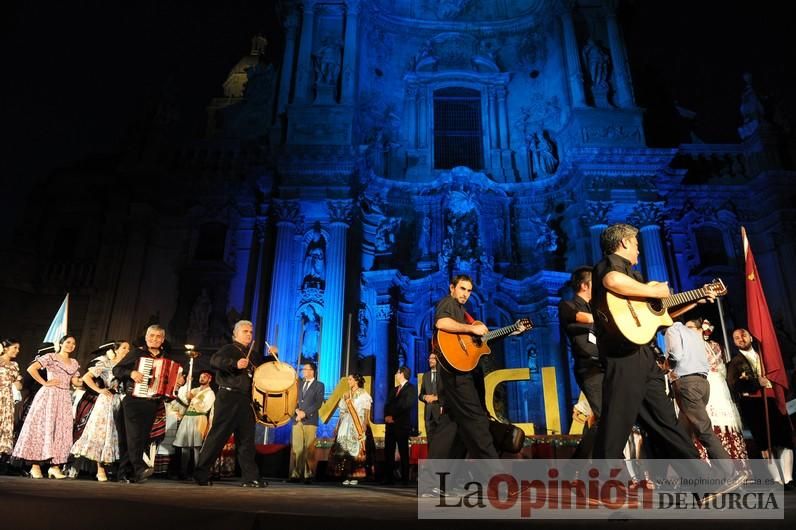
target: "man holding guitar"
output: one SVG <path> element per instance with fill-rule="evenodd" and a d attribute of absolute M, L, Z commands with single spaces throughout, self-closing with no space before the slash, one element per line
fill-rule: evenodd
<path fill-rule="evenodd" d="M 499 458 L 489 428 L 489 421 L 484 402 L 484 384 L 483 373 L 477 365 L 479 357 L 489 351 L 485 343 L 491 335 L 499 336 L 522 332 L 531 326 L 519 321 L 514 325 L 491 333 L 483 323 L 476 321 L 465 311 L 464 304 L 468 301 L 473 289 L 472 279 L 466 275 L 458 275 L 452 279 L 449 286 L 450 294 L 438 302 L 435 311 L 435 326 L 438 336 L 434 346 L 440 366 L 438 396 L 443 414 L 447 414 L 456 428 L 437 434 L 438 447 L 447 446 L 452 448 L 456 437 L 463 443 L 470 458 Z M 466 342 L 474 338 L 483 340 L 483 349 L 469 353 Z M 447 348 L 441 342 L 447 338 L 451 339 L 453 348 Z M 450 459 L 459 455 L 449 454 Z M 455 434 L 452 439 L 447 434 Z"/>
<path fill-rule="evenodd" d="M 592 299 L 599 354 L 605 366 L 602 409 L 594 450 L 594 458 L 622 459 L 624 447 L 637 419 L 659 445 L 663 457 L 683 459 L 699 459 L 697 450 L 685 432 L 679 427 L 673 404 L 665 392 L 664 374 L 656 363 L 656 355 L 648 343 L 655 335 L 648 337 L 646 345 L 631 341 L 623 334 L 608 304 L 609 296 L 626 299 L 665 299 L 671 297 L 667 283 L 644 283 L 640 273 L 632 268 L 638 263 L 639 251 L 636 228 L 626 224 L 616 224 L 604 229 L 600 242 L 605 256 L 593 269 Z M 678 314 L 692 308 L 691 304 L 678 311 Z M 715 296 L 711 291 L 705 294 L 712 300 Z"/>

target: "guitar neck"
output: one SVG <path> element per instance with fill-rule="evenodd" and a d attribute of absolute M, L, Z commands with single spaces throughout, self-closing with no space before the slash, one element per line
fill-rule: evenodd
<path fill-rule="evenodd" d="M 707 290 L 703 286 L 703 288 L 696 289 L 676 294 L 661 300 L 663 308 L 667 308 L 674 307 L 699 300 L 708 296 Z"/>
<path fill-rule="evenodd" d="M 517 323 L 511 325 L 491 331 L 490 331 L 481 338 L 485 342 L 495 338 L 500 338 L 511 334 L 519 329 Z"/>

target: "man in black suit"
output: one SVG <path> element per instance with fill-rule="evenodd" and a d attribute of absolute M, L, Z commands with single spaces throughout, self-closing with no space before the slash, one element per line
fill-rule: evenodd
<path fill-rule="evenodd" d="M 289 482 L 299 482 L 303 480 L 306 484 L 311 484 L 315 467 L 314 451 L 319 417 L 318 412 L 324 400 L 324 384 L 316 379 L 316 369 L 314 363 L 308 362 L 302 366 L 302 381 L 300 381 L 297 406 L 293 417 L 294 421 L 291 432 L 291 452 Z"/>
<path fill-rule="evenodd" d="M 425 403 L 424 414 L 424 421 L 429 452 L 430 454 L 433 441 L 441 416 L 441 409 L 438 397 L 438 390 L 437 359 L 436 354 L 432 352 L 429 356 L 428 360 L 430 370 L 423 374 L 420 389 L 419 400 Z"/>
<path fill-rule="evenodd" d="M 384 410 L 385 422 L 385 444 L 384 448 L 385 460 L 385 485 L 394 483 L 393 473 L 395 461 L 395 449 L 397 444 L 401 462 L 401 480 L 403 485 L 408 485 L 409 479 L 409 438 L 411 431 L 411 421 L 416 403 L 415 399 L 417 394 L 416 387 L 407 381 L 411 375 L 411 370 L 405 366 L 401 366 L 396 373 L 395 378 L 397 385 L 388 397 Z"/>

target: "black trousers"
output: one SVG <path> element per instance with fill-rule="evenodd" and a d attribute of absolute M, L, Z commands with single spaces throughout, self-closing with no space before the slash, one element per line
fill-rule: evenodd
<path fill-rule="evenodd" d="M 666 395 L 664 374 L 657 364 L 652 350 L 648 347 L 641 347 L 634 353 L 624 357 L 606 357 L 605 362 L 605 371 L 602 390 L 602 407 L 593 454 L 595 459 L 623 459 L 623 449 L 637 421 L 647 432 L 660 458 L 684 459 L 698 459 L 699 455 L 689 437 L 678 423 L 672 400 Z"/>
<path fill-rule="evenodd" d="M 499 458 L 489 428 L 489 419 L 483 401 L 483 377 L 478 369 L 472 373 L 456 374 L 444 368 L 438 371 L 438 382 L 442 405 L 444 412 L 456 426 L 456 434 L 464 445 L 470 458 L 479 459 L 486 459 Z M 447 458 L 457 458 L 454 454 Z"/>
<path fill-rule="evenodd" d="M 219 455 L 230 435 L 234 433 L 237 458 L 241 469 L 243 482 L 250 482 L 259 478 L 259 472 L 255 459 L 255 419 L 250 396 L 241 393 L 219 389 L 214 406 L 214 416 L 212 425 L 201 449 L 194 471 L 194 479 L 201 481 L 205 481 L 209 479 L 210 468 Z"/>
<path fill-rule="evenodd" d="M 574 459 L 587 459 L 591 457 L 595 445 L 602 405 L 602 396 L 603 374 L 601 369 L 597 368 L 587 371 L 576 371 L 576 381 L 584 394 L 595 417 L 598 421 L 590 427 L 586 426 L 580 441 L 572 457 Z"/>
<path fill-rule="evenodd" d="M 405 483 L 409 482 L 409 440 L 410 428 L 406 426 L 396 426 L 393 424 L 387 424 L 385 428 L 384 454 L 385 468 L 385 482 L 391 482 L 394 480 L 395 458 L 395 450 L 397 445 L 400 457 L 401 473 L 401 481 Z"/>
<path fill-rule="evenodd" d="M 129 474 L 131 470 L 137 477 L 148 467 L 143 459 L 144 452 L 148 450 L 150 433 L 160 401 L 156 399 L 150 399 L 138 398 L 128 394 L 122 401 L 121 405 L 122 417 L 119 422 L 124 425 L 124 437 L 126 441 L 126 448 L 120 444 L 121 454 L 119 464 L 119 475 L 131 478 Z"/>

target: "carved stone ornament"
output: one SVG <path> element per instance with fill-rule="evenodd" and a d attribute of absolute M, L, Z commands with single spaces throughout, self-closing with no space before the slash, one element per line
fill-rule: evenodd
<path fill-rule="evenodd" d="M 331 222 L 348 224 L 351 222 L 353 210 L 353 202 L 350 200 L 332 200 L 327 201 L 327 205 Z"/>

